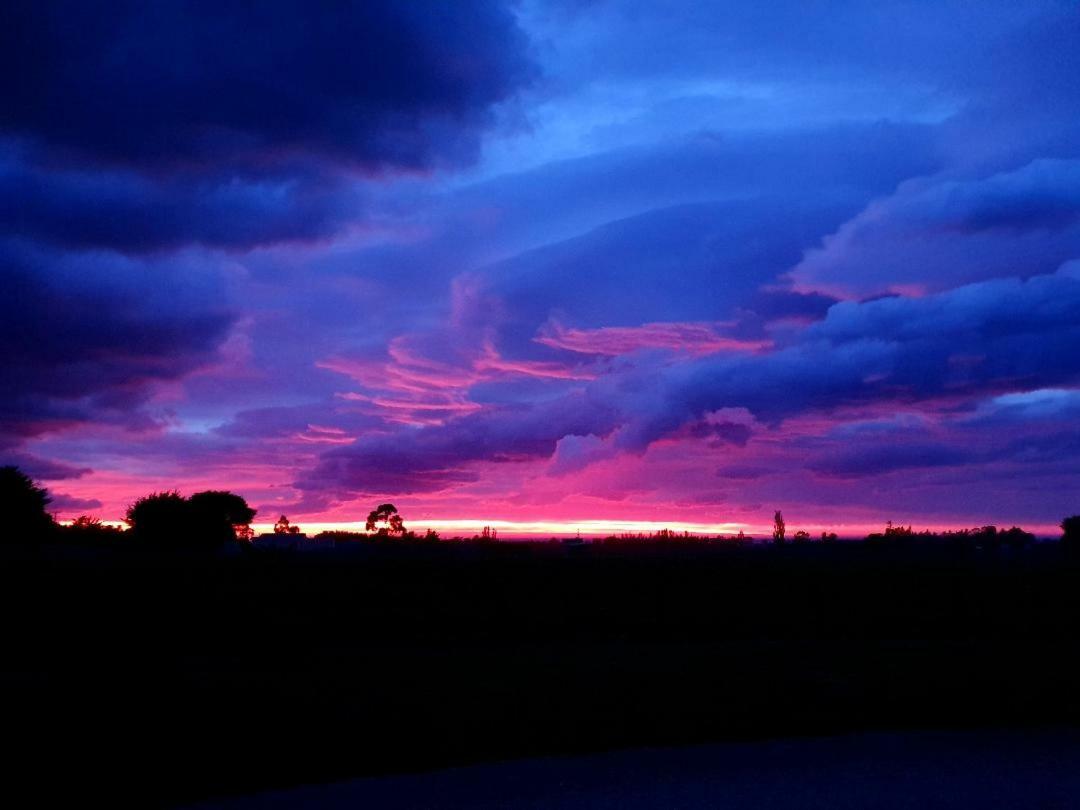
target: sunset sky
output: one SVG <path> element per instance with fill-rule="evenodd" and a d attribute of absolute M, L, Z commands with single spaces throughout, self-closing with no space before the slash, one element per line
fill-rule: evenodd
<path fill-rule="evenodd" d="M 616 528 L 691 524 L 702 530 L 760 529 L 782 508 L 790 530 L 877 526 L 887 519 L 929 527 L 1002 522 L 1046 529 L 1080 507 L 1080 5 L 1059 1 L 901 2 L 370 2 L 15 2 L 0 10 L 0 346 L 0 463 L 15 463 L 49 487 L 59 518 L 89 513 L 116 520 L 134 498 L 156 489 L 234 489 L 271 521 L 282 511 L 299 524 L 360 521 L 376 503 L 392 500 L 406 518 L 471 534 L 483 524 Z"/>

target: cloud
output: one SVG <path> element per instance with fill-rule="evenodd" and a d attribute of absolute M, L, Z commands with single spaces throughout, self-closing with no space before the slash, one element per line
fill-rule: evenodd
<path fill-rule="evenodd" d="M 302 476 L 295 484 L 301 490 L 327 491 L 339 495 L 346 493 L 408 493 L 440 491 L 453 485 L 477 480 L 477 475 L 466 466 L 475 461 L 508 461 L 547 458 L 554 452 L 557 441 L 566 436 L 610 432 L 615 406 L 590 401 L 587 396 L 577 393 L 537 406 L 493 408 L 466 415 L 443 424 L 405 428 L 393 433 L 380 433 L 363 436 L 351 445 L 324 453 L 316 467 Z"/>
<path fill-rule="evenodd" d="M 310 241 L 329 236 L 365 214 L 359 190 L 323 171 L 301 170 L 245 179 L 227 171 L 153 178 L 130 170 L 41 167 L 11 157 L 0 161 L 0 236 L 17 236 L 72 249 L 113 248 L 129 253 L 144 253 L 181 248 L 191 244 L 228 249 L 245 249 L 285 242 Z"/>
<path fill-rule="evenodd" d="M 23 472 L 35 480 L 66 480 L 77 479 L 89 474 L 94 470 L 87 467 L 80 467 L 51 460 L 20 452 L 10 452 L 0 455 L 3 459 L 0 466 L 17 466 Z"/>
<path fill-rule="evenodd" d="M 120 421 L 130 426 L 147 425 L 146 416 L 138 407 L 151 392 L 153 383 L 178 379 L 213 360 L 235 317 L 224 302 L 222 279 L 217 269 L 201 261 L 182 258 L 141 262 L 108 253 L 58 254 L 12 242 L 0 243 L 0 271 L 6 292 L 0 303 L 0 353 L 5 357 L 5 371 L 0 386 L 0 436 L 26 437 L 93 419 Z"/>
<path fill-rule="evenodd" d="M 876 201 L 826 239 L 821 247 L 810 250 L 793 270 L 791 276 L 801 288 L 829 290 L 864 296 L 890 290 L 917 289 L 942 290 L 961 283 L 996 277 L 1048 273 L 1080 252 L 1080 160 L 1035 160 L 1016 170 L 968 180 L 926 178 L 904 184 L 893 196 Z"/>
<path fill-rule="evenodd" d="M 490 106 L 508 97 L 533 74 L 522 35 L 505 5 L 482 0 L 438 6 L 375 2 L 320 7 L 295 0 L 275 0 L 257 5 L 229 0 L 200 7 L 168 0 L 150 5 L 127 2 L 90 6 L 80 2 L 22 3 L 7 7 L 0 31 L 0 93 L 5 99 L 0 126 L 59 156 L 70 155 L 104 163 L 168 170 L 226 161 L 251 174 L 301 152 L 369 170 L 428 168 L 472 159 Z"/>
<path fill-rule="evenodd" d="M 925 298 L 891 298 L 862 303 L 842 302 L 832 306 L 824 320 L 804 328 L 791 344 L 757 355 L 714 354 L 679 362 L 642 357 L 559 398 L 513 408 L 488 408 L 436 425 L 367 437 L 324 454 L 316 469 L 297 482 L 300 489 L 327 489 L 337 493 L 438 491 L 474 479 L 470 466 L 477 461 L 512 461 L 555 458 L 553 472 L 566 473 L 619 453 L 641 453 L 658 440 L 675 434 L 719 409 L 743 409 L 756 420 L 775 426 L 793 417 L 879 402 L 924 403 L 955 395 L 970 397 L 1019 385 L 1044 386 L 1080 381 L 1080 366 L 1072 349 L 1080 343 L 1080 280 L 1054 273 L 1023 281 L 1016 279 L 983 282 Z M 888 447 L 818 464 L 820 470 L 837 476 L 962 462 L 963 453 L 923 441 L 894 452 Z M 747 442 L 749 424 L 720 419 L 718 438 L 737 444 Z"/>
<path fill-rule="evenodd" d="M 483 0 L 434 6 L 377 1 L 326 6 L 283 0 L 255 5 L 231 0 L 202 7 L 169 0 L 151 5 L 117 2 L 91 6 L 77 2 L 9 5 L 0 17 L 0 96 L 0 228 L 10 233 L 72 247 L 100 247 L 142 253 L 194 244 L 235 249 L 325 238 L 366 217 L 359 179 L 466 166 L 478 158 L 481 135 L 494 125 L 493 107 L 509 99 L 535 75 L 524 36 L 505 4 Z"/>
<path fill-rule="evenodd" d="M 840 478 L 856 478 L 910 469 L 922 469 L 930 467 L 952 467 L 977 461 L 980 456 L 968 450 L 937 443 L 905 443 L 888 444 L 870 447 L 858 445 L 831 453 L 809 465 L 811 469 L 819 473 Z"/>
<path fill-rule="evenodd" d="M 102 508 L 103 504 L 100 500 L 93 498 L 81 498 L 67 494 L 61 493 L 52 493 L 49 509 L 56 512 L 84 512 L 88 510 L 94 510 Z"/>
<path fill-rule="evenodd" d="M 607 498 L 664 516 L 677 504 L 906 505 L 952 513 L 991 492 L 1030 515 L 1067 491 L 1072 406 L 1056 393 L 1077 387 L 1075 276 L 1057 266 L 1080 255 L 1077 11 L 1071 2 L 944 2 L 916 9 L 906 0 L 818 12 L 804 4 L 597 2 L 571 14 L 545 3 L 353 4 L 335 9 L 271 0 L 267 6 L 114 3 L 102 8 L 66 2 L 9 6 L 0 18 L 0 263 L 5 287 L 0 445 L 7 457 L 77 460 L 50 473 L 74 476 L 92 464 L 96 476 L 68 488 L 118 508 L 149 479 L 247 488 L 272 511 L 332 511 L 353 494 L 407 494 L 432 515 L 446 507 L 602 511 Z M 978 466 L 948 453 L 962 447 L 987 448 Z"/>
<path fill-rule="evenodd" d="M 1080 417 L 1080 389 L 1041 388 L 1034 390 L 1003 394 L 979 403 L 975 411 L 964 420 L 968 423 L 979 425 L 1015 425 L 1019 424 L 1061 421 L 1070 421 Z"/>
<path fill-rule="evenodd" d="M 576 329 L 563 327 L 555 321 L 545 326 L 541 334 L 535 338 L 536 342 L 550 347 L 579 353 L 617 356 L 644 349 L 664 349 L 695 354 L 706 354 L 722 351 L 752 351 L 761 349 L 768 345 L 765 341 L 744 340 L 719 334 L 724 324 L 698 323 L 648 323 L 635 327 L 603 327 L 596 329 Z"/>
<path fill-rule="evenodd" d="M 570 434 L 559 439 L 556 443 L 549 470 L 550 475 L 558 476 L 578 471 L 591 464 L 614 457 L 619 453 L 614 445 L 597 436 L 591 434 L 583 436 Z"/>

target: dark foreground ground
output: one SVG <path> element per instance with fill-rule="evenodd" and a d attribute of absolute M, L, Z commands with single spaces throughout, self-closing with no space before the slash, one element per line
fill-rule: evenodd
<path fill-rule="evenodd" d="M 653 746 L 903 729 L 1068 729 L 1080 727 L 1080 565 L 1063 559 L 1054 545 L 1021 552 L 872 547 L 864 544 L 745 549 L 669 544 L 625 548 L 443 545 L 423 547 L 361 546 L 329 556 L 248 554 L 230 558 L 50 549 L 0 551 L 0 597 L 4 626 L 0 679 L 6 751 L 0 761 L 6 788 L 48 805 L 64 794 L 141 806 L 180 803 L 296 785 L 510 759 Z"/>
<path fill-rule="evenodd" d="M 1044 732 L 915 732 L 725 744 L 661 750 L 639 750 L 575 757 L 516 761 L 420 774 L 361 779 L 321 786 L 312 786 L 208 803 L 192 810 L 476 810 L 800 810 L 1068 810 L 1080 806 L 1080 733 Z"/>

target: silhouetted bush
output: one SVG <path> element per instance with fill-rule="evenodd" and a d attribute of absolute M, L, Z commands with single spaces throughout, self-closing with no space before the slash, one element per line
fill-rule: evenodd
<path fill-rule="evenodd" d="M 236 528 L 248 525 L 255 514 L 242 497 L 226 491 L 208 491 L 197 493 L 188 500 L 174 490 L 150 494 L 139 499 L 128 508 L 125 519 L 139 541 L 163 547 L 216 549 L 236 536 Z"/>
<path fill-rule="evenodd" d="M 70 524 L 60 528 L 60 535 L 63 539 L 77 542 L 102 543 L 119 541 L 124 535 L 120 528 L 104 524 L 98 517 L 87 515 L 81 515 Z"/>
<path fill-rule="evenodd" d="M 1061 521 L 1060 526 L 1063 532 L 1061 542 L 1064 549 L 1070 554 L 1080 556 L 1080 515 L 1067 517 Z"/>
<path fill-rule="evenodd" d="M 313 539 L 320 540 L 338 542 L 357 542 L 366 539 L 367 535 L 357 532 L 353 532 L 342 530 L 328 530 L 316 534 Z"/>
<path fill-rule="evenodd" d="M 185 498 L 175 491 L 163 491 L 144 496 L 129 506 L 126 512 L 125 521 L 139 540 L 165 546 L 182 546 L 192 533 L 192 528 L 190 524 L 188 504 Z"/>
<path fill-rule="evenodd" d="M 206 538 L 207 544 L 219 544 L 237 538 L 237 528 L 247 528 L 255 516 L 257 510 L 252 509 L 241 496 L 227 491 L 203 491 L 192 495 L 188 500 L 192 530 L 199 536 Z"/>
<path fill-rule="evenodd" d="M 53 519 L 46 509 L 51 499 L 46 489 L 36 485 L 34 481 L 14 466 L 0 467 L 0 518 L 3 522 L 0 528 L 8 542 L 27 542 L 35 540 L 51 532 L 56 527 Z"/>

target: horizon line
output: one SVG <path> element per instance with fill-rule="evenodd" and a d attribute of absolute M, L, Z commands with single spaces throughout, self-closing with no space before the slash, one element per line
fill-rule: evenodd
<path fill-rule="evenodd" d="M 515 538 L 575 536 L 598 537 L 625 534 L 654 534 L 663 530 L 700 536 L 736 535 L 741 531 L 749 536 L 772 536 L 772 523 L 755 524 L 734 522 L 706 523 L 701 522 L 599 519 L 548 521 L 517 521 L 502 519 L 444 519 L 430 518 L 405 521 L 407 529 L 434 530 L 441 534 L 470 537 L 489 527 L 508 539 Z M 918 524 L 911 521 L 894 521 L 894 525 L 911 525 L 915 531 L 954 531 L 973 528 L 980 525 L 996 525 L 1002 528 L 1017 525 L 1039 536 L 1048 536 L 1060 533 L 1058 524 L 1029 524 L 1025 526 L 1013 521 Z M 823 532 L 834 532 L 840 537 L 856 537 L 882 530 L 886 521 L 878 522 L 789 524 L 789 534 L 801 530 L 809 532 L 814 539 Z M 336 531 L 366 533 L 365 521 L 307 521 L 299 519 L 291 522 L 307 535 Z M 258 534 L 273 533 L 274 522 L 256 521 L 248 525 Z M 123 520 L 102 520 L 103 524 L 126 528 Z M 62 525 L 72 520 L 61 520 Z"/>

